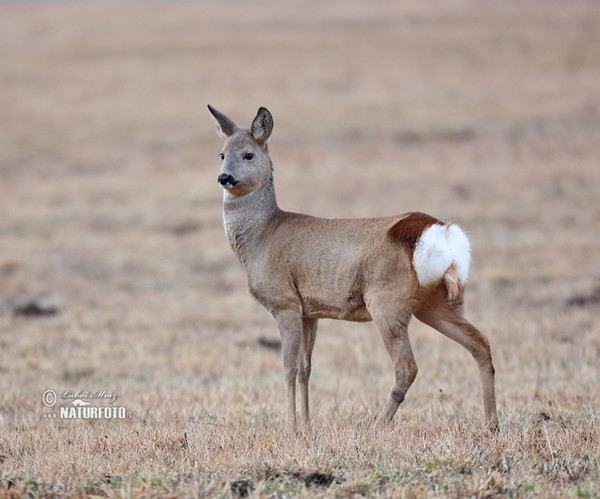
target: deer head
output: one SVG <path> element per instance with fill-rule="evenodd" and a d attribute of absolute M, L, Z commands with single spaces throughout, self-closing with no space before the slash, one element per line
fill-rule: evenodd
<path fill-rule="evenodd" d="M 229 118 L 209 105 L 208 108 L 219 136 L 225 141 L 220 156 L 223 161 L 219 175 L 217 180 L 228 193 L 237 196 L 242 196 L 272 181 L 272 165 L 269 154 L 267 144 L 273 128 L 273 119 L 271 113 L 264 107 L 260 108 L 249 129 L 242 128 L 237 125 Z"/>

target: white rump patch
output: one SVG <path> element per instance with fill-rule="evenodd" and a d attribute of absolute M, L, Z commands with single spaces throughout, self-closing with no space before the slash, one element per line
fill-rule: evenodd
<path fill-rule="evenodd" d="M 470 245 L 468 239 L 461 228 L 457 225 L 451 224 L 443 225 L 435 224 L 424 230 L 416 244 L 413 256 L 413 265 L 421 285 L 426 285 L 441 279 L 452 263 L 455 264 L 458 280 L 462 283 L 466 282 L 468 275 L 470 260 Z"/>

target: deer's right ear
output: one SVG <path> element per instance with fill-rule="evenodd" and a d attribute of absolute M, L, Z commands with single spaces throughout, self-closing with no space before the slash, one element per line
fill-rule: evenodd
<path fill-rule="evenodd" d="M 224 141 L 231 136 L 236 132 L 238 128 L 236 124 L 229 118 L 222 113 L 212 107 L 213 106 L 207 105 L 208 109 L 217 131 L 217 133 Z"/>

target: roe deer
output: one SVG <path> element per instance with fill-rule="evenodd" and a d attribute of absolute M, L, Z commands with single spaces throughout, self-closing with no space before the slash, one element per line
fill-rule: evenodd
<path fill-rule="evenodd" d="M 407 333 L 407 327 L 412 315 L 465 347 L 478 363 L 482 382 L 486 423 L 491 430 L 498 428 L 492 358 L 488 339 L 463 317 L 463 299 L 470 261 L 469 241 L 459 226 L 442 222 L 426 214 L 414 212 L 392 217 L 360 219 L 326 219 L 280 210 L 276 200 L 273 179 L 273 170 L 267 144 L 273 128 L 273 117 L 267 109 L 260 108 L 249 129 L 239 127 L 227 116 L 208 105 L 218 134 L 225 142 L 220 156 L 223 161 L 217 182 L 224 188 L 223 216 L 226 235 L 246 274 L 250 294 L 272 314 L 280 331 L 287 392 L 287 414 L 290 427 L 296 430 L 296 378 L 299 383 L 303 423 L 309 426 L 309 380 L 318 319 L 329 318 L 356 321 L 374 320 L 393 363 L 395 381 L 386 404 L 378 418 L 376 427 L 382 428 L 389 424 L 417 374 L 417 368 Z"/>

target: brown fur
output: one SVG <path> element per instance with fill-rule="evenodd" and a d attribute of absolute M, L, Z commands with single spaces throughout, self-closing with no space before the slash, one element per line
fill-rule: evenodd
<path fill-rule="evenodd" d="M 399 242 L 405 245 L 411 250 L 411 255 L 414 250 L 417 242 L 423 231 L 430 227 L 431 225 L 438 224 L 442 225 L 442 222 L 431 216 L 420 212 L 414 212 L 397 222 L 389 229 L 388 234 L 391 239 Z"/>
<path fill-rule="evenodd" d="M 451 301 L 457 300 L 462 291 L 462 286 L 457 276 L 454 262 L 448 269 L 445 273 L 442 279 L 447 291 L 447 299 Z"/>

